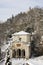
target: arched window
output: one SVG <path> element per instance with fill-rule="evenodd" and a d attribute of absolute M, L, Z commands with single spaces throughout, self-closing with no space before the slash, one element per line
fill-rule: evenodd
<path fill-rule="evenodd" d="M 25 55 L 25 50 L 23 48 L 22 52 L 22 56 L 24 59 Z"/>
<path fill-rule="evenodd" d="M 16 52 L 14 48 L 12 56 L 14 59 L 16 56 Z"/>
<path fill-rule="evenodd" d="M 21 50 L 19 48 L 17 51 L 17 57 L 21 57 Z"/>
<path fill-rule="evenodd" d="M 21 41 L 21 38 L 19 38 L 19 41 Z"/>

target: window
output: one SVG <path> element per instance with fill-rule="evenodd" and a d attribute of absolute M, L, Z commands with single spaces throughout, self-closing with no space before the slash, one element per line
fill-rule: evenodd
<path fill-rule="evenodd" d="M 20 47 L 21 45 L 22 44 L 17 44 L 17 47 Z"/>
<path fill-rule="evenodd" d="M 22 53 L 22 57 L 25 57 L 25 50 L 23 48 Z"/>
<path fill-rule="evenodd" d="M 19 38 L 19 41 L 21 41 L 21 38 Z"/>
<path fill-rule="evenodd" d="M 17 51 L 17 56 L 20 57 L 21 57 L 21 50 L 19 48 Z"/>
<path fill-rule="evenodd" d="M 13 53 L 12 57 L 13 56 L 14 59 L 16 56 L 16 52 L 14 48 Z"/>

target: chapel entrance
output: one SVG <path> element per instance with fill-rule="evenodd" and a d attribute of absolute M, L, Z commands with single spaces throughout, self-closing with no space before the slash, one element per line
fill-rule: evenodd
<path fill-rule="evenodd" d="M 23 49 L 24 50 L 19 49 L 15 50 L 14 48 L 12 55 L 13 58 L 25 58 L 25 50 Z"/>
<path fill-rule="evenodd" d="M 23 48 L 22 53 L 22 58 L 25 58 L 25 50 Z"/>
<path fill-rule="evenodd" d="M 16 52 L 14 48 L 13 53 L 12 55 L 14 59 L 16 56 Z"/>
<path fill-rule="evenodd" d="M 20 58 L 21 56 L 21 50 L 19 49 L 17 49 L 17 57 Z"/>

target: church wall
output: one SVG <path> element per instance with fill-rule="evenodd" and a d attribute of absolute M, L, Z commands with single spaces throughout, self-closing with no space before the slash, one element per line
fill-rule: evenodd
<path fill-rule="evenodd" d="M 14 48 L 17 52 L 17 49 L 25 50 L 25 58 L 27 58 L 28 59 L 30 55 L 30 53 L 29 49 L 30 51 L 29 46 L 26 45 L 28 44 L 21 43 L 13 43 L 13 44 L 10 51 L 10 56 L 12 57 L 13 52 Z M 20 44 L 20 47 L 19 45 Z"/>
<path fill-rule="evenodd" d="M 19 39 L 21 38 L 22 43 L 23 42 L 30 42 L 30 34 L 26 34 L 28 35 L 15 35 L 13 39 L 15 41 L 21 41 Z"/>
<path fill-rule="evenodd" d="M 31 35 L 26 33 L 24 34 L 23 35 L 21 31 L 21 34 L 17 34 L 13 35 L 13 40 L 10 50 L 10 56 L 12 57 L 15 52 L 17 54 L 14 56 L 19 57 L 19 52 L 16 52 L 19 50 L 21 54 L 20 56 L 23 57 L 22 55 L 24 54 L 22 53 L 23 51 L 24 50 L 25 59 L 26 57 L 28 59 L 30 55 L 30 43 L 28 42 L 32 42 L 31 41 L 30 37 L 31 39 Z M 14 53 L 13 54 L 13 52 L 14 52 Z"/>

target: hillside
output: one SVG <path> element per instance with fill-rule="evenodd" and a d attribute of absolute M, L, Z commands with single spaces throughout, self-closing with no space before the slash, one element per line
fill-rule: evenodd
<path fill-rule="evenodd" d="M 2 39 L 2 40 L 6 38 L 7 34 L 10 34 L 17 31 L 24 30 L 28 32 L 31 32 L 35 30 L 40 31 L 41 35 L 43 35 L 43 9 L 41 8 L 33 8 L 31 9 L 27 12 L 23 12 L 22 14 L 22 12 L 15 16 L 15 18 L 12 14 L 12 17 L 8 19 L 7 20 L 6 22 L 1 24 L 0 22 L 0 39 Z M 29 29 L 30 29 L 30 30 L 29 31 Z"/>
<path fill-rule="evenodd" d="M 33 8 L 32 9 L 30 8 L 29 11 L 25 12 L 22 13 L 22 12 L 17 15 L 15 17 L 12 15 L 12 17 L 8 19 L 7 20 L 5 23 L 0 23 L 0 40 L 3 43 L 3 41 L 5 41 L 7 38 L 9 34 L 11 34 L 18 31 L 20 31 L 23 30 L 29 32 L 30 33 L 34 32 L 36 29 L 37 33 L 39 33 L 39 35 L 43 35 L 43 8 L 37 8 L 37 7 Z M 40 33 L 39 32 L 40 32 Z"/>

